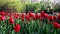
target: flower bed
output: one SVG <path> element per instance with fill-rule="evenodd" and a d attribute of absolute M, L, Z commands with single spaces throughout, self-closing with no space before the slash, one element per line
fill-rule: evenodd
<path fill-rule="evenodd" d="M 59 31 L 60 33 L 60 23 L 59 25 L 60 22 L 57 21 L 60 20 L 60 13 L 58 16 L 52 15 L 50 15 L 46 13 L 43 11 L 39 12 L 41 13 L 31 13 L 33 12 L 25 13 L 14 13 L 4 12 L 0 12 L 0 34 L 60 34 Z"/>

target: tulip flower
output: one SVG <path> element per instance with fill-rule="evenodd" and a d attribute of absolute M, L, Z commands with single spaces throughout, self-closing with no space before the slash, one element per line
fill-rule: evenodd
<path fill-rule="evenodd" d="M 34 15 L 36 16 L 36 19 L 40 19 L 40 15 L 38 13 Z"/>
<path fill-rule="evenodd" d="M 4 16 L 5 12 L 4 14 L 4 10 L 3 12 L 2 10 L 1 15 Z"/>
<path fill-rule="evenodd" d="M 9 15 L 9 12 L 5 12 L 5 16 Z"/>
<path fill-rule="evenodd" d="M 54 20 L 54 16 L 49 16 L 48 19 L 50 20 Z"/>
<path fill-rule="evenodd" d="M 10 24 L 14 24 L 14 19 L 11 17 L 10 16 L 9 22 Z"/>
<path fill-rule="evenodd" d="M 57 18 L 60 20 L 60 13 Z"/>
<path fill-rule="evenodd" d="M 36 15 L 34 14 L 32 14 L 32 19 L 35 20 L 36 20 Z"/>
<path fill-rule="evenodd" d="M 26 18 L 29 22 L 30 21 L 30 17 L 27 13 Z"/>
<path fill-rule="evenodd" d="M 46 13 L 45 12 L 45 17 L 48 18 L 50 16 Z"/>
<path fill-rule="evenodd" d="M 24 21 L 25 17 L 24 13 L 22 13 L 21 18 L 22 21 Z"/>
<path fill-rule="evenodd" d="M 20 16 L 20 14 L 16 14 L 19 16 Z"/>
<path fill-rule="evenodd" d="M 10 15 L 10 17 L 14 15 L 11 13 L 10 13 L 9 17 Z"/>
<path fill-rule="evenodd" d="M 24 21 L 24 19 L 26 18 L 22 17 L 22 21 Z"/>
<path fill-rule="evenodd" d="M 14 27 L 14 31 L 17 32 L 21 31 L 20 30 L 20 27 L 22 27 L 18 24 L 17 23 Z"/>
<path fill-rule="evenodd" d="M 45 12 L 43 11 L 41 11 L 41 16 L 44 17 L 45 16 Z"/>
<path fill-rule="evenodd" d="M 59 22 L 54 22 L 53 24 L 55 28 L 60 28 L 60 24 L 57 23 Z"/>
<path fill-rule="evenodd" d="M 21 17 L 24 17 L 26 15 L 23 13 L 22 12 Z"/>
<path fill-rule="evenodd" d="M 4 16 L 1 16 L 0 18 L 2 21 L 6 19 Z"/>
<path fill-rule="evenodd" d="M 34 16 L 33 15 L 33 13 L 31 12 L 29 12 L 30 17 Z"/>
<path fill-rule="evenodd" d="M 20 17 L 17 15 L 15 15 L 14 18 L 18 19 Z"/>
<path fill-rule="evenodd" d="M 53 15 L 54 19 L 55 19 L 58 17 L 54 16 Z"/>

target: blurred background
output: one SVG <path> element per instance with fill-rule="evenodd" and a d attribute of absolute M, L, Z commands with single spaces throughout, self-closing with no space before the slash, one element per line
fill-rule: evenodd
<path fill-rule="evenodd" d="M 60 10 L 60 0 L 0 0 L 0 11 L 4 11 L 15 12 L 13 11 L 18 12 L 26 12 L 26 13 L 31 11 L 35 13 L 37 13 L 41 11 L 50 12 L 59 12 Z"/>

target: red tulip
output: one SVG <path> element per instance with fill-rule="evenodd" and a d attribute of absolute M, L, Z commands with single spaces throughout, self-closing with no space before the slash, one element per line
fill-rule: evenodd
<path fill-rule="evenodd" d="M 35 20 L 36 20 L 36 18 L 35 14 L 33 14 L 32 19 Z"/>
<path fill-rule="evenodd" d="M 13 16 L 13 13 L 10 13 L 9 17 L 10 15 L 10 17 Z"/>
<path fill-rule="evenodd" d="M 54 19 L 55 19 L 58 17 L 54 16 L 53 15 Z"/>
<path fill-rule="evenodd" d="M 60 20 L 60 13 L 57 18 Z"/>
<path fill-rule="evenodd" d="M 0 17 L 1 20 L 5 20 L 6 18 L 3 16 Z"/>
<path fill-rule="evenodd" d="M 17 14 L 17 16 L 20 16 L 20 14 Z"/>
<path fill-rule="evenodd" d="M 30 17 L 27 13 L 26 18 L 29 22 L 30 21 Z"/>
<path fill-rule="evenodd" d="M 25 14 L 23 13 L 22 12 L 21 17 L 25 17 Z"/>
<path fill-rule="evenodd" d="M 30 17 L 34 16 L 33 15 L 33 13 L 31 12 L 29 12 Z"/>
<path fill-rule="evenodd" d="M 57 23 L 59 22 L 54 22 L 53 24 L 55 28 L 60 28 L 60 24 Z"/>
<path fill-rule="evenodd" d="M 13 13 L 13 15 L 18 15 L 15 13 Z"/>
<path fill-rule="evenodd" d="M 14 18 L 18 19 L 20 17 L 17 15 L 15 15 Z"/>
<path fill-rule="evenodd" d="M 24 19 L 26 18 L 22 17 L 22 21 L 24 21 Z"/>
<path fill-rule="evenodd" d="M 17 32 L 21 31 L 20 30 L 20 25 L 18 24 L 17 23 L 14 27 L 14 31 Z"/>
<path fill-rule="evenodd" d="M 48 19 L 50 20 L 54 20 L 54 16 L 49 16 Z"/>
<path fill-rule="evenodd" d="M 36 19 L 40 19 L 40 15 L 38 13 L 34 15 L 36 16 Z"/>
<path fill-rule="evenodd" d="M 21 20 L 24 21 L 25 17 L 24 13 L 22 13 Z"/>
<path fill-rule="evenodd" d="M 10 16 L 9 22 L 10 24 L 14 24 L 14 19 L 11 17 Z"/>
<path fill-rule="evenodd" d="M 45 13 L 45 17 L 48 18 L 49 16 L 49 15 Z"/>
<path fill-rule="evenodd" d="M 5 12 L 4 14 L 4 10 L 3 12 L 2 10 L 1 15 L 4 16 Z"/>
<path fill-rule="evenodd" d="M 43 11 L 41 11 L 41 16 L 44 17 L 45 16 L 45 12 Z"/>
<path fill-rule="evenodd" d="M 5 12 L 5 16 L 6 16 L 10 13 L 7 12 Z"/>

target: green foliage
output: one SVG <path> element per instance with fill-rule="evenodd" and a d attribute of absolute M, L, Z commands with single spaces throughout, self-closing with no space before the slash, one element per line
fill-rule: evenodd
<path fill-rule="evenodd" d="M 41 11 L 45 10 L 49 12 L 52 10 L 49 4 L 50 3 L 44 2 L 45 3 L 39 2 L 41 3 L 30 3 L 26 4 L 26 8 L 25 11 L 28 11 L 26 12 L 31 11 L 32 11 L 36 13 Z"/>
<path fill-rule="evenodd" d="M 56 12 L 59 11 L 60 11 L 60 6 L 56 4 L 55 3 L 52 7 L 52 10 Z"/>
<path fill-rule="evenodd" d="M 24 11 L 27 12 L 32 11 L 36 13 L 37 12 L 41 12 L 39 11 L 46 10 L 48 12 L 52 11 L 50 10 L 56 11 L 60 10 L 59 6 L 56 5 L 50 6 L 49 2 L 44 2 L 44 0 L 39 3 L 30 2 L 32 1 L 30 0 L 25 1 L 27 0 L 24 1 L 26 2 L 21 2 L 21 0 L 0 0 L 0 10 L 2 6 L 3 7 L 4 5 L 4 8 L 7 7 L 11 9 L 14 11 L 15 10 L 17 11 L 15 12 L 20 12 Z M 11 8 L 11 7 L 12 7 L 13 8 Z M 51 9 L 51 7 L 52 7 L 52 8 Z M 7 8 L 7 10 L 8 10 L 8 9 Z"/>
<path fill-rule="evenodd" d="M 28 12 L 29 11 L 33 11 L 33 12 L 37 11 L 37 10 L 39 7 L 39 3 L 28 3 L 30 4 L 26 4 L 26 9 L 24 10 Z"/>
<path fill-rule="evenodd" d="M 23 9 L 24 8 L 22 2 L 21 4 L 21 0 L 0 0 L 0 7 L 5 6 L 10 7 L 10 6 L 18 12 L 21 12 Z"/>

